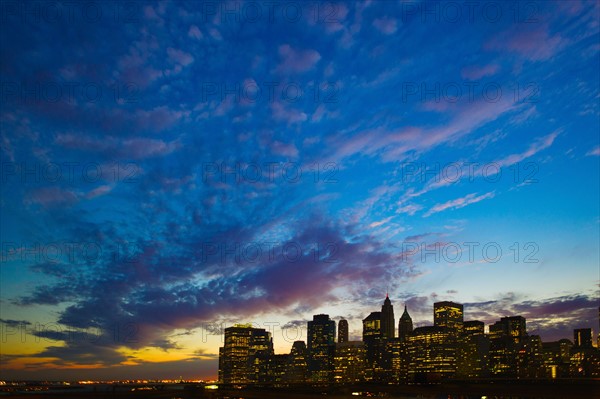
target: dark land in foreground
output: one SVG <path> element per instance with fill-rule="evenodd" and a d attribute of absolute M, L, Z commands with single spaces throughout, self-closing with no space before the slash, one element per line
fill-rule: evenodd
<path fill-rule="evenodd" d="M 384 385 L 366 384 L 338 387 L 318 387 L 302 386 L 290 388 L 266 388 L 250 387 L 239 389 L 232 387 L 221 387 L 216 390 L 205 389 L 202 385 L 193 384 L 110 386 L 98 386 L 95 391 L 89 387 L 73 387 L 35 392 L 0 392 L 1 396 L 12 398 L 43 398 L 47 399 L 66 398 L 115 399 L 134 398 L 181 399 L 203 398 L 210 399 L 289 399 L 324 398 L 341 399 L 363 397 L 383 397 L 405 399 L 521 399 L 535 399 L 600 398 L 600 380 L 578 380 L 580 381 L 512 382 L 478 383 L 450 383 L 431 385 L 388 386 Z"/>

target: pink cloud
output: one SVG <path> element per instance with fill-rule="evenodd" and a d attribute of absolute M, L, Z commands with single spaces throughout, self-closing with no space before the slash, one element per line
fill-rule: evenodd
<path fill-rule="evenodd" d="M 495 196 L 495 192 L 490 192 L 477 196 L 477 193 L 472 193 L 460 198 L 446 202 L 441 204 L 437 204 L 422 216 L 427 217 L 435 213 L 441 212 L 448 209 L 459 209 L 467 206 Z"/>
<path fill-rule="evenodd" d="M 295 109 L 288 109 L 283 105 L 279 102 L 274 102 L 271 107 L 273 118 L 279 121 L 284 121 L 288 123 L 288 124 L 292 124 L 307 121 L 307 116 L 306 114 Z"/>
<path fill-rule="evenodd" d="M 542 61 L 550 58 L 560 51 L 568 42 L 558 34 L 551 36 L 547 25 L 531 24 L 536 26 L 527 30 L 522 28 L 506 31 L 494 37 L 483 46 L 487 49 L 503 50 L 517 54 L 531 61 Z"/>
<path fill-rule="evenodd" d="M 586 153 L 586 156 L 600 156 L 600 146 L 596 146 Z"/>
<path fill-rule="evenodd" d="M 282 60 L 280 64 L 278 65 L 277 70 L 284 73 L 294 72 L 298 73 L 307 71 L 313 68 L 321 58 L 320 54 L 316 51 L 311 49 L 307 50 L 295 50 L 290 45 L 286 44 L 279 47 L 279 54 Z"/>
<path fill-rule="evenodd" d="M 29 199 L 25 201 L 28 203 L 36 203 L 46 207 L 50 207 L 73 204 L 77 202 L 78 200 L 77 194 L 71 191 L 62 189 L 58 187 L 46 187 L 42 188 L 36 189 L 29 193 Z"/>
<path fill-rule="evenodd" d="M 486 76 L 491 76 L 497 73 L 500 67 L 496 64 L 489 64 L 484 66 L 472 66 L 463 68 L 461 72 L 461 76 L 466 79 L 475 80 L 479 79 Z"/>
<path fill-rule="evenodd" d="M 78 150 L 94 152 L 104 152 L 118 158 L 123 157 L 131 159 L 142 159 L 157 156 L 166 155 L 174 151 L 180 147 L 180 141 L 175 141 L 167 142 L 158 139 L 136 138 L 121 140 L 114 137 L 106 137 L 102 139 L 97 139 L 87 136 L 71 134 L 58 134 L 55 140 L 55 143 L 64 147 Z"/>
<path fill-rule="evenodd" d="M 174 63 L 179 64 L 183 66 L 187 66 L 194 62 L 194 57 L 190 54 L 178 49 L 170 47 L 167 49 L 167 53 L 170 60 Z"/>
<path fill-rule="evenodd" d="M 284 143 L 280 141 L 274 141 L 271 145 L 271 150 L 274 154 L 286 157 L 294 158 L 298 156 L 298 150 L 293 143 Z"/>
<path fill-rule="evenodd" d="M 195 39 L 199 40 L 202 39 L 203 35 L 199 28 L 195 25 L 191 25 L 188 31 L 188 36 Z"/>
<path fill-rule="evenodd" d="M 397 28 L 397 22 L 394 18 L 384 17 L 382 18 L 378 18 L 373 21 L 373 25 L 377 30 L 386 35 L 390 35 L 396 32 Z"/>
<path fill-rule="evenodd" d="M 513 154 L 501 159 L 494 162 L 501 167 L 505 167 L 510 166 L 525 159 L 530 157 L 543 150 L 551 146 L 556 138 L 556 137 L 561 133 L 557 130 L 537 140 L 529 146 L 527 150 L 521 153 Z"/>
<path fill-rule="evenodd" d="M 92 190 L 85 195 L 86 198 L 89 199 L 95 198 L 109 193 L 115 187 L 108 185 L 102 185 Z"/>

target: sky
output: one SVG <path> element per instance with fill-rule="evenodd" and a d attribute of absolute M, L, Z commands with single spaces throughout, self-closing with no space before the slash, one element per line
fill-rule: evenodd
<path fill-rule="evenodd" d="M 224 327 L 246 322 L 272 331 L 276 353 L 288 353 L 294 340 L 306 340 L 306 321 L 320 313 L 349 320 L 351 339 L 361 339 L 363 317 L 380 308 L 389 293 L 398 320 L 405 304 L 416 326 L 432 325 L 432 303 L 446 299 L 465 304 L 465 320 L 482 320 L 488 325 L 505 316 L 525 316 L 528 332 L 548 341 L 571 337 L 574 328 L 598 328 L 600 265 L 600 191 L 599 2 L 573 1 L 528 2 L 209 2 L 2 2 L 0 33 L 1 156 L 0 379 L 215 378 Z"/>

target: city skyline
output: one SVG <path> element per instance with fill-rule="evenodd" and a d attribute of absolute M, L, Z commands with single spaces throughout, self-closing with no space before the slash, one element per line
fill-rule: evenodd
<path fill-rule="evenodd" d="M 318 314 L 306 322 L 306 340 L 295 339 L 289 353 L 279 354 L 274 351 L 274 334 L 270 329 L 260 328 L 251 324 L 238 324 L 225 328 L 223 345 L 219 350 L 219 383 L 231 385 L 253 385 L 277 387 L 293 386 L 299 384 L 355 384 L 369 382 L 402 385 L 418 383 L 436 383 L 453 380 L 466 381 L 516 380 L 520 379 L 545 380 L 576 378 L 597 378 L 600 374 L 600 347 L 592 328 L 573 328 L 573 340 L 564 337 L 554 342 L 542 341 L 539 335 L 528 332 L 526 319 L 519 315 L 505 316 L 487 326 L 480 320 L 466 320 L 463 304 L 450 301 L 433 303 L 433 325 L 414 327 L 406 305 L 398 323 L 397 335 L 394 325 L 393 304 L 387 294 L 380 310 L 372 312 L 362 320 L 362 338 L 349 341 L 345 329 L 336 341 L 336 322 L 325 314 Z M 346 319 L 340 319 L 337 326 L 347 325 Z M 597 320 L 600 327 L 600 306 Z"/>
<path fill-rule="evenodd" d="M 481 320 L 488 327 L 505 316 L 520 315 L 527 320 L 527 330 L 546 343 L 573 337 L 574 328 L 597 328 L 600 287 L 600 44 L 600 3 L 596 1 L 256 1 L 126 1 L 122 2 L 0 1 L 0 379 L 215 378 L 224 328 L 244 321 L 272 330 L 275 336 L 274 353 L 290 353 L 294 336 L 318 313 L 348 320 L 348 341 L 362 339 L 362 320 L 370 316 L 398 334 L 399 319 L 405 314 L 403 330 L 433 325 L 433 303 L 449 301 L 462 304 L 469 320 Z M 457 310 L 441 309 L 437 318 L 452 326 Z M 393 303 L 381 308 L 387 295 Z"/>

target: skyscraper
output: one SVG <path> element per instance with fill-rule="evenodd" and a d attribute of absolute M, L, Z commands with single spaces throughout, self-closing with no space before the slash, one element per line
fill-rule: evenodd
<path fill-rule="evenodd" d="M 294 341 L 289 358 L 289 361 L 287 371 L 287 381 L 293 384 L 304 383 L 307 381 L 308 368 L 307 367 L 307 350 L 306 345 L 304 341 Z"/>
<path fill-rule="evenodd" d="M 458 335 L 463 332 L 463 305 L 449 301 L 440 302 L 434 303 L 434 326 L 439 327 L 447 327 L 453 334 Z"/>
<path fill-rule="evenodd" d="M 341 319 L 338 324 L 338 343 L 343 343 L 348 342 L 349 329 L 348 325 L 348 321 L 344 319 Z"/>
<path fill-rule="evenodd" d="M 409 314 L 405 305 L 404 311 L 399 321 L 398 329 L 400 341 L 402 342 L 406 341 L 408 335 L 413 331 L 413 327 L 412 320 Z"/>
<path fill-rule="evenodd" d="M 313 320 L 308 322 L 308 368 L 311 379 L 315 382 L 331 382 L 333 379 L 333 371 L 335 347 L 335 336 L 336 330 L 335 321 L 331 320 L 327 314 L 313 315 Z"/>
<path fill-rule="evenodd" d="M 592 328 L 584 328 L 582 329 L 574 329 L 574 346 L 577 348 L 593 348 L 592 333 Z"/>
<path fill-rule="evenodd" d="M 514 316 L 512 317 L 504 317 L 499 321 L 489 326 L 489 338 L 490 342 L 489 357 L 489 367 L 492 375 L 498 377 L 508 377 L 513 378 L 517 376 L 517 357 L 518 351 L 522 348 L 522 344 L 527 337 L 526 326 L 526 320 L 521 316 Z"/>
<path fill-rule="evenodd" d="M 365 346 L 366 358 L 366 379 L 368 380 L 377 379 L 383 368 L 383 354 L 385 347 L 385 341 L 382 336 L 382 325 L 381 321 L 382 317 L 382 312 L 372 312 L 368 317 L 363 320 L 363 341 Z"/>
<path fill-rule="evenodd" d="M 386 297 L 382 306 L 381 311 L 381 323 L 382 337 L 384 340 L 391 339 L 395 337 L 395 320 L 393 308 L 393 305 L 392 305 L 388 295 L 386 293 Z"/>
<path fill-rule="evenodd" d="M 224 345 L 219 352 L 219 381 L 226 383 L 240 384 L 247 383 L 254 383 L 259 381 L 261 359 L 273 355 L 273 344 L 271 334 L 264 329 L 258 329 L 254 328 L 250 325 L 239 324 L 225 329 L 225 340 Z"/>

